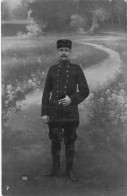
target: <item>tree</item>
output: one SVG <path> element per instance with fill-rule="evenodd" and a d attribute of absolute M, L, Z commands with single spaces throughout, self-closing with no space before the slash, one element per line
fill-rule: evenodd
<path fill-rule="evenodd" d="M 87 31 L 90 33 L 95 33 L 100 29 L 101 25 L 101 23 L 103 23 L 106 19 L 107 21 L 108 16 L 109 18 L 109 13 L 104 7 L 100 6 L 96 7 L 91 11 L 92 15 L 92 21 L 90 29 Z"/>
<path fill-rule="evenodd" d="M 46 25 L 45 31 L 64 31 L 73 29 L 76 30 L 81 28 L 82 29 L 88 30 L 88 32 L 93 33 L 97 32 L 100 28 L 101 28 L 102 24 L 109 23 L 110 25 L 111 18 L 115 20 L 111 20 L 113 21 L 117 21 L 117 23 L 122 24 L 124 19 L 123 16 L 124 5 L 123 0 L 112 0 L 112 3 L 108 0 L 55 0 L 27 0 L 28 2 L 28 9 L 32 11 L 32 12 L 31 16 L 38 25 L 39 25 L 41 29 L 45 23 Z"/>
<path fill-rule="evenodd" d="M 27 5 L 28 7 L 27 1 L 22 0 L 19 2 L 21 3 L 17 5 L 13 10 L 13 12 L 14 18 L 19 19 L 27 19 Z"/>
<path fill-rule="evenodd" d="M 36 2 L 29 2 L 29 10 L 30 8 L 32 12 L 31 16 L 41 27 L 41 24 L 46 23 L 47 25 L 46 30 L 61 31 L 61 30 L 63 31 L 68 28 L 70 27 L 70 22 L 72 13 L 73 14 L 75 14 L 76 10 L 76 3 L 73 1 L 51 0 L 53 1 L 41 1 L 41 2 L 37 0 Z"/>
<path fill-rule="evenodd" d="M 7 1 L 2 1 L 1 6 L 1 19 L 4 20 L 11 20 L 13 16 L 12 10 L 9 5 Z"/>
<path fill-rule="evenodd" d="M 87 26 L 87 19 L 82 17 L 83 16 L 81 16 L 77 14 L 71 16 L 70 26 L 76 30 L 79 30 L 80 32 L 84 31 L 85 28 L 86 30 Z"/>
<path fill-rule="evenodd" d="M 117 1 L 119 0 L 115 0 L 114 3 L 114 17 L 116 22 L 117 22 L 121 27 L 123 19 L 124 7 L 124 2 L 121 0 Z"/>
<path fill-rule="evenodd" d="M 28 25 L 26 27 L 27 33 L 28 31 L 28 36 L 38 36 L 42 35 L 44 28 L 45 30 L 46 25 L 43 24 L 43 26 L 41 26 L 31 17 L 32 12 L 30 9 L 28 12 Z M 42 23 L 40 24 L 42 25 Z"/>

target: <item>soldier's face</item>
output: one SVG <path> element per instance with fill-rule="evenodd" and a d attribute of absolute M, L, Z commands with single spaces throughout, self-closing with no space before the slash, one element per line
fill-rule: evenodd
<path fill-rule="evenodd" d="M 69 60 L 70 58 L 71 50 L 69 48 L 65 47 L 60 47 L 62 48 L 58 48 L 57 53 L 59 60 Z"/>

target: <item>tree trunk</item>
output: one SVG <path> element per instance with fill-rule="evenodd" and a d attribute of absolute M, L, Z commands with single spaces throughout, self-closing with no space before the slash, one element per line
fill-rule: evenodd
<path fill-rule="evenodd" d="M 95 14 L 93 14 L 93 19 L 92 24 L 90 28 L 87 32 L 88 33 L 93 34 L 97 32 L 99 27 L 97 20 L 97 18 Z"/>
<path fill-rule="evenodd" d="M 118 15 L 118 21 L 120 27 L 121 25 L 121 17 L 119 13 Z"/>

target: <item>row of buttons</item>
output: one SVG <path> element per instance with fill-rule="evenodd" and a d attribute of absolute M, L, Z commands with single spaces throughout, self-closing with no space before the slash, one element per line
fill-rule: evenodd
<path fill-rule="evenodd" d="M 58 72 L 57 75 L 57 82 L 59 82 L 59 78 L 58 80 L 59 76 L 60 69 L 59 69 L 56 71 Z M 56 97 L 58 98 L 59 91 L 57 90 L 57 96 Z M 64 88 L 67 89 L 67 86 L 65 84 Z M 66 83 L 68 83 L 68 78 L 66 81 Z M 57 85 L 57 89 L 59 88 L 59 85 Z M 67 78 L 69 77 L 68 73 L 67 75 Z M 66 70 L 67 73 L 70 71 Z M 64 90 L 65 95 L 66 93 L 66 91 Z M 59 64 L 59 68 L 61 67 Z M 67 67 L 69 68 L 69 64 Z"/>

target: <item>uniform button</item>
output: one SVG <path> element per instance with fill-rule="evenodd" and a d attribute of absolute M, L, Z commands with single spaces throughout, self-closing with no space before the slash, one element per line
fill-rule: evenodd
<path fill-rule="evenodd" d="M 69 77 L 69 75 L 66 76 Z"/>
<path fill-rule="evenodd" d="M 59 68 L 58 71 L 60 71 Z"/>
<path fill-rule="evenodd" d="M 68 82 L 68 80 L 65 81 Z"/>
<path fill-rule="evenodd" d="M 68 88 L 66 86 L 63 88 Z"/>
<path fill-rule="evenodd" d="M 56 75 L 59 76 L 59 74 Z"/>
<path fill-rule="evenodd" d="M 58 95 L 58 90 L 57 93 Z"/>
<path fill-rule="evenodd" d="M 69 70 L 65 71 L 68 72 L 68 71 Z"/>

